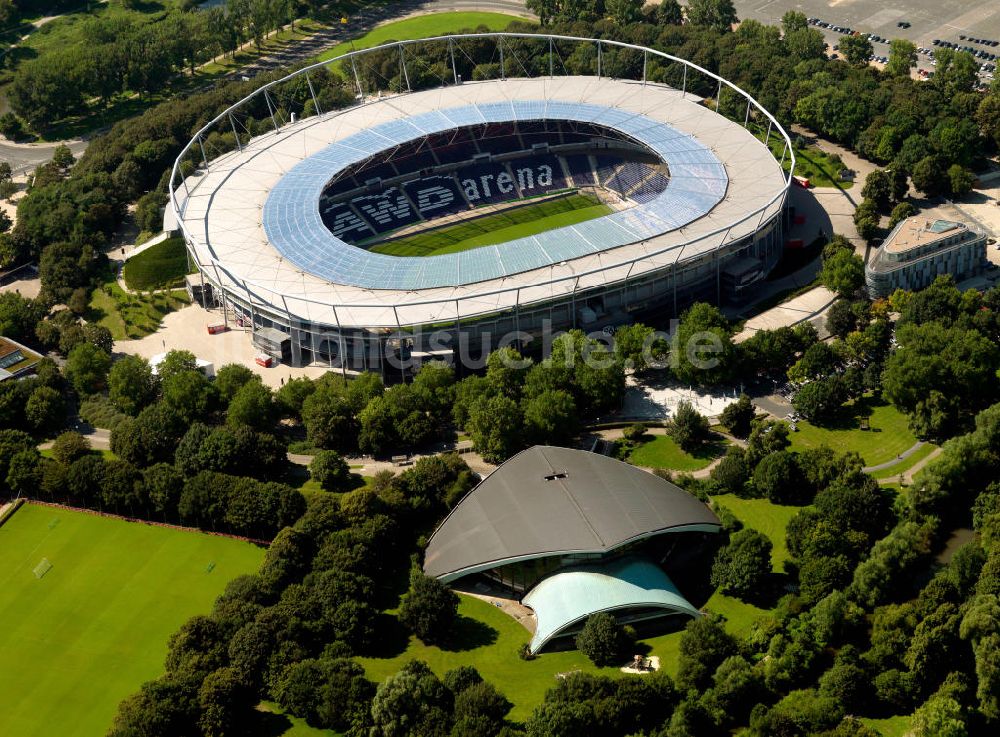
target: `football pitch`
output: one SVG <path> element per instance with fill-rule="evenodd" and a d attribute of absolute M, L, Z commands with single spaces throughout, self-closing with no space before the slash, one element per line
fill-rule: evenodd
<path fill-rule="evenodd" d="M 399 256 L 428 256 L 452 253 L 504 242 L 589 220 L 611 213 L 612 209 L 591 196 L 577 193 L 564 197 L 522 206 L 492 215 L 488 215 L 371 246 L 367 249 L 377 253 Z"/>
<path fill-rule="evenodd" d="M 256 570 L 265 552 L 253 545 L 225 538 L 99 517 L 94 515 L 26 504 L 0 528 L 0 622 L 3 644 L 0 648 L 0 734 L 22 737 L 98 737 L 106 733 L 121 699 L 162 673 L 168 638 L 191 615 L 209 612 L 216 597 L 233 577 Z"/>

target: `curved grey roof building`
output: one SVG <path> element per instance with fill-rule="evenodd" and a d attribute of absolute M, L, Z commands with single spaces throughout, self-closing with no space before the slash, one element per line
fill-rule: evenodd
<path fill-rule="evenodd" d="M 660 536 L 681 533 L 718 533 L 721 522 L 703 502 L 666 480 L 635 467 L 602 455 L 563 447 L 535 446 L 514 456 L 486 478 L 456 506 L 431 537 L 425 554 L 424 573 L 449 583 L 473 574 L 484 573 L 517 591 L 528 592 L 521 602 L 533 610 L 538 623 L 530 646 L 533 653 L 554 638 L 571 634 L 592 614 L 603 611 L 613 612 L 620 620 L 632 622 L 674 615 L 697 616 L 699 611 L 686 600 L 662 568 L 645 554 Z"/>

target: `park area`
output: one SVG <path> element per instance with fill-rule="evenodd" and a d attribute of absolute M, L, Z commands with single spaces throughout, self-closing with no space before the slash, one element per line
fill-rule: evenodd
<path fill-rule="evenodd" d="M 368 250 L 378 253 L 399 256 L 427 256 L 452 253 L 505 242 L 582 222 L 609 214 L 613 210 L 592 196 L 576 193 L 571 195 L 514 207 L 495 214 L 482 216 L 373 245 Z"/>
<path fill-rule="evenodd" d="M 4 624 L 4 646 L 0 651 L 0 691 L 4 696 L 4 707 L 0 711 L 0 734 L 21 737 L 92 737 L 106 733 L 120 700 L 162 672 L 168 638 L 192 615 L 210 612 L 214 600 L 232 578 L 258 569 L 264 550 L 247 543 L 212 535 L 153 526 L 27 503 L 0 527 L 0 619 Z"/>
<path fill-rule="evenodd" d="M 463 594 L 459 607 L 458 635 L 448 649 L 425 645 L 414 637 L 407 637 L 402 627 L 386 628 L 383 656 L 359 658 L 369 678 L 380 682 L 396 672 L 408 661 L 415 658 L 426 662 L 438 676 L 461 665 L 474 665 L 486 680 L 495 684 L 515 706 L 508 717 L 515 721 L 524 721 L 542 700 L 546 691 L 556 685 L 558 674 L 573 672 L 600 673 L 614 677 L 621 676 L 617 668 L 599 668 L 579 651 L 544 652 L 529 662 L 518 657 L 519 648 L 530 639 L 529 633 L 521 624 L 487 601 Z M 798 508 L 777 506 L 763 499 L 743 500 L 728 496 L 715 498 L 749 527 L 754 527 L 770 538 L 774 546 L 774 570 L 780 570 L 787 553 L 784 541 L 785 527 Z M 723 616 L 730 631 L 740 636 L 746 636 L 755 621 L 769 614 L 769 610 L 715 592 L 704 605 L 703 609 Z M 680 642 L 685 620 L 679 620 L 675 631 L 641 639 L 636 651 L 658 656 L 663 668 L 670 676 L 676 676 Z"/>
<path fill-rule="evenodd" d="M 917 439 L 909 429 L 906 416 L 883 400 L 868 395 L 845 406 L 843 416 L 823 428 L 802 420 L 797 423 L 798 432 L 790 433 L 791 450 L 803 450 L 826 445 L 839 453 L 858 452 L 867 467 L 890 462 L 916 444 Z M 869 429 L 862 429 L 865 421 Z"/>

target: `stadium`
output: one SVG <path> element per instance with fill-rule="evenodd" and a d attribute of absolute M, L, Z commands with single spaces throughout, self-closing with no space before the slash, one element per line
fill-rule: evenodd
<path fill-rule="evenodd" d="M 530 651 L 534 653 L 552 643 L 556 647 L 577 633 L 588 616 L 598 612 L 611 612 L 622 624 L 655 623 L 701 616 L 699 610 L 684 597 L 666 571 L 684 573 L 698 568 L 698 559 L 711 558 L 720 527 L 719 519 L 703 502 L 666 480 L 628 464 L 595 453 L 560 447 L 536 446 L 519 453 L 491 473 L 454 508 L 428 541 L 423 571 L 448 584 L 468 583 L 473 591 L 503 589 L 532 611 Z"/>
<path fill-rule="evenodd" d="M 383 45 L 309 67 L 260 88 L 201 128 L 173 165 L 166 229 L 183 233 L 192 267 L 188 290 L 203 307 L 221 310 L 223 320 L 252 331 L 255 347 L 292 366 L 319 363 L 352 371 L 416 366 L 429 358 L 474 360 L 514 336 L 519 346 L 563 329 L 602 330 L 650 315 L 672 317 L 693 301 L 737 302 L 774 267 L 782 252 L 783 208 L 794 165 L 791 141 L 772 116 L 743 91 L 699 66 L 654 50 L 615 42 L 529 34 L 472 34 Z M 332 69 L 357 90 L 349 104 L 324 113 L 319 79 Z M 457 71 L 470 57 L 468 44 L 489 45 L 498 63 L 477 66 L 470 82 Z M 556 74 L 582 48 L 592 57 L 593 74 Z M 496 73 L 483 80 L 483 67 Z"/>

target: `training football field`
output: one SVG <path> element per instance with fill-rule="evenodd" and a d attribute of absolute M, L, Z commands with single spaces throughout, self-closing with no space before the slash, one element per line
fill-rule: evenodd
<path fill-rule="evenodd" d="M 487 215 L 447 226 L 371 246 L 368 250 L 379 253 L 398 256 L 427 256 L 452 253 L 504 242 L 589 220 L 609 214 L 613 210 L 592 196 L 578 193 L 564 197 L 522 206 L 492 215 Z"/>
<path fill-rule="evenodd" d="M 193 614 L 209 612 L 215 598 L 232 578 L 258 569 L 264 550 L 247 543 L 199 533 L 169 529 L 28 504 L 23 506 L 0 529 L 0 735 L 22 737 L 102 737 L 110 725 L 119 701 L 146 681 L 161 675 L 168 637 Z M 45 558 L 51 566 L 40 579 L 34 571 Z"/>

